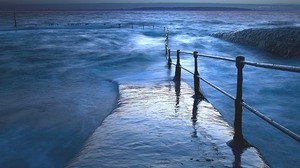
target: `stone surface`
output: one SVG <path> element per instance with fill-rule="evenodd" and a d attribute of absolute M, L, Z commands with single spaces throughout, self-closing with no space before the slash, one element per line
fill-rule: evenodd
<path fill-rule="evenodd" d="M 300 57 L 300 27 L 288 27 L 284 28 L 262 29 L 247 29 L 240 31 L 236 32 L 218 33 L 213 34 L 214 37 L 220 38 L 229 41 L 233 42 L 252 46 L 257 47 L 271 53 L 276 56 L 285 57 Z"/>

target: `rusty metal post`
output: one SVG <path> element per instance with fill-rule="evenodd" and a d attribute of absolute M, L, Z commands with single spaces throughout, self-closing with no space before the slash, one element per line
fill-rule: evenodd
<path fill-rule="evenodd" d="M 234 142 L 240 145 L 242 145 L 244 144 L 244 140 L 242 130 L 242 104 L 241 104 L 243 100 L 242 97 L 242 93 L 243 75 L 243 71 L 245 58 L 243 56 L 240 56 L 236 57 L 237 76 L 237 86 L 235 104 L 235 111 L 234 128 L 234 132 L 235 130 L 233 141 L 234 139 Z"/>
<path fill-rule="evenodd" d="M 195 94 L 194 96 L 198 98 L 203 97 L 201 93 L 200 92 L 200 85 L 199 87 L 200 83 L 199 78 L 198 66 L 198 62 L 197 60 L 198 56 L 198 52 L 196 51 L 193 52 L 194 60 L 195 67 L 194 70 L 194 90 Z"/>
<path fill-rule="evenodd" d="M 179 81 L 181 80 L 181 72 L 180 57 L 180 50 L 177 50 L 177 61 L 176 65 L 175 74 L 174 80 Z"/>

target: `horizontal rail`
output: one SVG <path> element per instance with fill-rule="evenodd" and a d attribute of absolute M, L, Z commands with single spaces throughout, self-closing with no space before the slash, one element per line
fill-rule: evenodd
<path fill-rule="evenodd" d="M 201 77 L 199 78 L 206 83 L 220 92 L 226 96 L 233 100 L 235 100 L 235 97 L 223 90 L 210 82 L 209 82 L 205 79 Z"/>
<path fill-rule="evenodd" d="M 225 57 L 221 56 L 210 55 L 206 54 L 200 54 L 202 53 L 196 55 L 198 55 L 198 56 L 210 58 L 215 59 L 223 60 L 233 62 L 235 62 L 235 59 Z M 179 52 L 185 54 L 193 55 L 193 52 L 181 51 Z"/>
<path fill-rule="evenodd" d="M 179 52 L 185 54 L 193 55 L 193 52 L 181 51 Z"/>
<path fill-rule="evenodd" d="M 292 138 L 297 141 L 300 142 L 300 136 L 291 131 L 283 126 L 282 126 L 278 123 L 264 115 L 258 111 L 253 108 L 249 105 L 244 102 L 241 102 L 242 106 L 249 110 L 249 111 L 253 113 L 262 119 L 267 122 L 271 125 L 278 129 Z"/>
<path fill-rule="evenodd" d="M 185 68 L 181 66 L 179 66 L 180 68 L 193 75 L 194 75 L 194 73 L 186 68 Z M 178 64 L 174 63 L 170 63 L 176 66 Z"/>
<path fill-rule="evenodd" d="M 195 74 L 191 71 L 181 66 L 180 67 L 191 74 L 193 74 L 193 75 Z"/>
<path fill-rule="evenodd" d="M 263 63 L 254 62 L 250 61 L 244 61 L 244 64 L 247 65 L 258 67 L 270 69 L 280 70 L 284 71 L 300 73 L 300 67 L 296 66 L 291 66 L 275 64 Z M 235 59 L 222 56 L 218 56 L 206 54 L 196 54 L 199 56 L 209 58 L 221 60 L 232 62 L 235 62 Z M 179 52 L 185 54 L 193 55 L 193 52 L 181 51 Z M 173 51 L 171 52 L 175 52 L 177 51 Z"/>
<path fill-rule="evenodd" d="M 265 68 L 279 70 L 285 71 L 294 72 L 300 73 L 300 67 L 292 66 L 281 65 L 275 64 L 261 63 L 246 61 L 244 61 L 244 64 L 252 66 Z"/>
<path fill-rule="evenodd" d="M 233 59 L 220 56 L 216 56 L 203 54 L 198 54 L 198 56 L 210 58 L 215 59 L 227 61 L 233 62 L 237 62 L 235 61 L 237 60 Z"/>

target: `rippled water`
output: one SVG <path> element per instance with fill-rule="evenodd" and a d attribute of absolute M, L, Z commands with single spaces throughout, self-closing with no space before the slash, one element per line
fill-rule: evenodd
<path fill-rule="evenodd" d="M 84 142 L 114 108 L 118 99 L 118 84 L 123 83 L 150 83 L 166 80 L 169 74 L 163 69 L 149 72 L 145 70 L 165 64 L 164 49 L 164 27 L 170 30 L 170 49 L 175 50 L 192 51 L 196 50 L 201 53 L 221 55 L 233 58 L 238 55 L 244 55 L 246 60 L 266 62 L 300 66 L 300 59 L 286 59 L 276 58 L 260 50 L 223 41 L 210 36 L 210 33 L 241 30 L 247 28 L 266 28 L 289 26 L 300 26 L 299 12 L 286 12 L 276 13 L 268 11 L 254 12 L 193 12 L 149 11 L 145 12 L 121 11 L 77 11 L 75 12 L 17 12 L 17 29 L 13 28 L 12 13 L 1 12 L 0 21 L 0 73 L 0 102 L 1 106 L 0 115 L 0 137 L 1 155 L 0 164 L 9 167 L 17 167 L 21 165 L 25 167 L 60 167 L 66 164 L 79 150 Z M 273 119 L 299 134 L 300 132 L 298 119 L 300 81 L 299 74 L 245 67 L 244 92 L 244 100 Z M 245 110 L 244 121 L 244 136 L 252 144 L 258 147 L 271 166 L 282 167 L 300 167 L 299 156 L 300 147 L 298 143 L 279 132 Z M 235 68 L 234 64 L 200 58 L 199 63 L 201 75 L 234 95 L 235 91 Z M 201 87 L 209 101 L 220 111 L 226 121 L 233 124 L 233 102 L 203 84 Z M 193 70 L 192 56 L 188 55 L 182 55 L 182 65 Z M 191 75 L 183 74 L 183 80 L 192 85 Z"/>

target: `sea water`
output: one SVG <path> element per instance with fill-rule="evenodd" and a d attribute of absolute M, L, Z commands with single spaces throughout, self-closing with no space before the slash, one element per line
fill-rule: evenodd
<path fill-rule="evenodd" d="M 294 58 L 286 59 L 275 57 L 259 49 L 231 43 L 212 37 L 212 33 L 237 31 L 249 28 L 270 28 L 300 25 L 300 11 L 283 11 L 279 12 L 265 11 L 122 11 L 65 11 L 17 12 L 17 27 L 14 28 L 13 12 L 1 12 L 0 23 L 0 106 L 0 140 L 1 154 L 0 163 L 1 167 L 63 167 L 76 155 L 86 140 L 117 105 L 118 97 L 118 84 L 123 83 L 151 83 L 166 80 L 167 72 L 163 68 L 152 73 L 145 73 L 145 69 L 165 65 L 164 45 L 165 39 L 165 30 L 169 29 L 169 46 L 172 50 L 195 51 L 201 53 L 225 56 L 231 58 L 241 55 L 245 56 L 246 60 L 261 62 L 300 66 L 300 58 Z M 244 101 L 263 113 L 296 133 L 300 135 L 299 122 L 299 108 L 300 75 L 295 73 L 268 70 L 246 66 L 244 70 Z M 243 124 L 244 136 L 250 143 L 258 148 L 268 163 L 274 167 L 300 167 L 299 154 L 300 148 L 299 143 L 285 135 L 244 109 Z M 200 75 L 235 96 L 236 72 L 234 64 L 200 57 L 199 62 Z M 234 110 L 234 102 L 203 83 L 201 83 L 201 88 L 207 98 L 221 113 L 225 121 L 233 126 Z M 183 54 L 181 58 L 182 66 L 193 71 L 193 56 Z M 193 87 L 193 80 L 190 74 L 182 73 L 183 80 Z M 171 57 L 175 60 L 175 53 Z"/>

